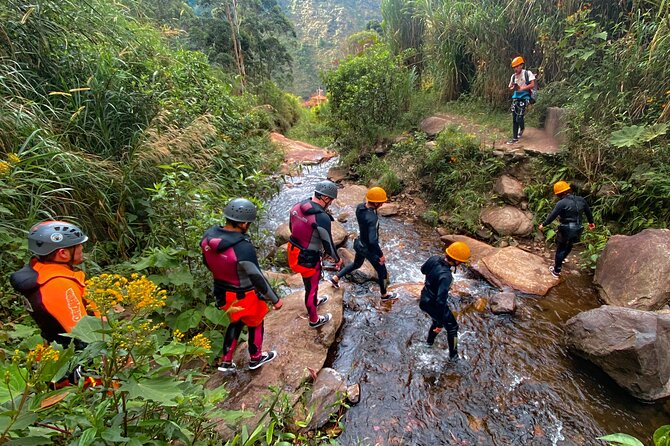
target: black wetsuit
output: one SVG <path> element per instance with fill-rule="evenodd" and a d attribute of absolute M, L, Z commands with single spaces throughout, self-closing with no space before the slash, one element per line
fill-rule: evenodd
<path fill-rule="evenodd" d="M 249 353 L 252 360 L 257 360 L 262 356 L 263 328 L 263 318 L 267 312 L 267 307 L 264 302 L 258 302 L 258 298 L 275 305 L 279 299 L 261 272 L 255 249 L 246 235 L 239 232 L 227 230 L 217 224 L 207 230 L 201 242 L 204 262 L 214 276 L 214 286 L 213 293 L 216 300 L 217 307 L 230 311 L 231 304 L 242 309 L 230 314 L 231 320 L 224 337 L 223 352 L 223 361 L 231 361 L 239 337 L 244 326 L 247 325 L 249 333 L 248 340 Z"/>
<path fill-rule="evenodd" d="M 564 261 L 571 251 L 574 243 L 579 241 L 583 230 L 583 226 L 581 222 L 581 213 L 585 214 L 589 224 L 593 224 L 593 218 L 592 213 L 585 199 L 581 197 L 570 194 L 561 199 L 547 218 L 541 225 L 546 226 L 558 217 L 560 222 L 557 232 L 556 237 L 557 248 L 555 256 L 554 272 L 560 273 Z"/>
<path fill-rule="evenodd" d="M 355 256 L 354 262 L 344 267 L 337 273 L 337 277 L 340 278 L 361 267 L 366 259 L 370 262 L 377 272 L 379 286 L 382 296 L 386 296 L 386 288 L 388 277 L 386 266 L 380 263 L 380 259 L 383 255 L 379 242 L 379 223 L 377 210 L 367 207 L 365 203 L 360 203 L 356 209 L 356 215 L 359 227 L 359 237 L 354 243 Z"/>
<path fill-rule="evenodd" d="M 444 256 L 432 256 L 421 266 L 421 271 L 426 277 L 424 288 L 422 289 L 420 301 L 420 308 L 432 318 L 433 322 L 428 333 L 427 344 L 432 345 L 437 334 L 434 330 L 437 328 L 446 328 L 449 343 L 450 357 L 457 356 L 456 341 L 458 330 L 458 324 L 448 305 L 448 294 L 453 278 L 450 266 Z"/>

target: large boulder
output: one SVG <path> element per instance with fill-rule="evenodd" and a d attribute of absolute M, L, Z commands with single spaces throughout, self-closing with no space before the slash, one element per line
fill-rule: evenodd
<path fill-rule="evenodd" d="M 533 217 L 530 212 L 524 211 L 512 206 L 504 206 L 502 207 L 490 207 L 482 210 L 480 218 L 483 223 L 492 227 L 495 232 L 503 236 L 524 236 L 530 234 L 533 229 Z"/>
<path fill-rule="evenodd" d="M 269 281 L 277 283 L 285 283 L 287 287 L 294 288 L 299 288 L 304 286 L 303 282 L 302 277 L 299 273 L 291 274 L 282 273 L 271 271 L 263 271 L 264 274 Z"/>
<path fill-rule="evenodd" d="M 497 179 L 494 185 L 494 191 L 506 201 L 514 205 L 520 204 L 525 198 L 524 188 L 522 183 L 516 179 L 508 175 L 503 175 Z"/>
<path fill-rule="evenodd" d="M 349 174 L 348 170 L 346 169 L 335 167 L 331 167 L 333 168 L 330 168 L 327 174 L 327 178 L 332 181 L 335 182 L 340 182 L 347 178 L 348 178 Z"/>
<path fill-rule="evenodd" d="M 272 397 L 272 393 L 267 386 L 275 386 L 288 396 L 290 404 L 295 404 L 302 395 L 304 382 L 311 378 L 310 369 L 317 371 L 323 367 L 330 347 L 335 340 L 337 332 L 343 320 L 343 290 L 322 285 L 319 289 L 319 296 L 329 296 L 329 301 L 319 307 L 319 314 L 332 313 L 333 320 L 318 329 L 309 328 L 304 301 L 304 290 L 299 290 L 285 297 L 283 309 L 276 311 L 271 311 L 265 320 L 264 350 L 276 350 L 279 356 L 272 362 L 254 371 L 249 371 L 247 367 L 249 360 L 246 342 L 241 342 L 235 350 L 234 360 L 239 370 L 233 375 L 222 374 L 215 371 L 206 384 L 209 389 L 225 384 L 229 394 L 221 403 L 221 407 L 227 410 L 246 410 L 254 415 L 250 418 L 241 420 L 221 421 L 215 428 L 224 438 L 232 431 L 238 431 L 241 424 L 254 427 L 262 415 L 264 410 L 261 405 L 265 400 Z"/>
<path fill-rule="evenodd" d="M 358 204 L 365 202 L 365 198 L 368 188 L 361 185 L 346 185 L 338 191 L 338 197 L 331 206 L 341 212 L 345 210 L 349 212 L 353 211 Z"/>
<path fill-rule="evenodd" d="M 331 368 L 323 368 L 318 372 L 317 377 L 312 387 L 307 404 L 305 409 L 307 414 L 312 414 L 309 424 L 304 430 L 306 431 L 319 429 L 327 423 L 332 415 L 338 412 L 342 403 L 346 400 L 347 394 L 347 388 L 345 378 L 337 371 Z"/>
<path fill-rule="evenodd" d="M 334 157 L 337 153 L 303 142 L 289 139 L 278 133 L 271 133 L 270 137 L 272 142 L 279 146 L 285 152 L 285 165 L 289 168 L 300 165 L 318 164 Z"/>
<path fill-rule="evenodd" d="M 400 209 L 399 205 L 395 203 L 387 203 L 383 205 L 383 206 L 379 208 L 378 213 L 381 216 L 390 217 L 398 214 Z"/>
<path fill-rule="evenodd" d="M 351 280 L 357 283 L 364 283 L 368 281 L 377 281 L 378 276 L 375 270 L 369 261 L 365 260 L 360 269 L 354 271 L 350 274 Z M 345 248 L 339 248 L 338 251 L 339 256 L 344 260 L 345 264 L 353 263 L 355 255 L 355 251 Z"/>
<path fill-rule="evenodd" d="M 670 315 L 612 306 L 602 307 L 578 314 L 566 323 L 569 347 L 579 355 L 599 366 L 621 386 L 637 397 L 646 400 L 654 400 L 670 396 Z"/>
<path fill-rule="evenodd" d="M 670 300 L 670 229 L 647 229 L 633 236 L 616 235 L 610 238 L 602 254 L 598 260 L 594 280 L 602 300 L 608 304 L 646 310 L 653 310 L 663 308 Z"/>
<path fill-rule="evenodd" d="M 541 257 L 518 248 L 509 246 L 481 259 L 476 268 L 489 282 L 501 288 L 510 287 L 521 292 L 543 296 L 554 286 L 558 284 L 559 280 L 553 277 L 549 272 L 549 265 Z"/>
<path fill-rule="evenodd" d="M 425 119 L 420 123 L 420 129 L 430 137 L 433 137 L 443 130 L 450 122 L 446 119 L 441 117 L 433 116 Z"/>
<path fill-rule="evenodd" d="M 275 231 L 275 242 L 278 247 L 288 242 L 291 234 L 290 228 L 288 223 L 281 223 Z"/>

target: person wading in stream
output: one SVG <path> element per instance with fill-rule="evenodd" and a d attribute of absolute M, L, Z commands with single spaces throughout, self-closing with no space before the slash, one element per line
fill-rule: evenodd
<path fill-rule="evenodd" d="M 387 193 L 380 187 L 374 187 L 369 189 L 366 195 L 366 202 L 358 205 L 356 209 L 356 216 L 358 223 L 360 236 L 354 242 L 355 257 L 353 263 L 347 265 L 329 280 L 334 287 L 339 288 L 339 279 L 361 267 L 366 259 L 373 265 L 378 277 L 378 282 L 380 287 L 381 299 L 385 301 L 393 299 L 397 297 L 392 293 L 387 292 L 388 276 L 384 255 L 379 244 L 379 222 L 377 211 L 387 200 Z"/>
<path fill-rule="evenodd" d="M 222 358 L 217 370 L 224 372 L 232 372 L 236 370 L 236 365 L 232 360 L 237 343 L 244 326 L 248 326 L 248 347 L 250 358 L 248 369 L 254 370 L 278 357 L 276 351 L 262 352 L 264 329 L 263 320 L 269 310 L 266 302 L 270 302 L 277 311 L 284 305 L 261 272 L 255 249 L 246 233 L 257 214 L 256 206 L 248 200 L 239 197 L 229 202 L 224 209 L 225 226 L 215 225 L 206 231 L 200 244 L 205 265 L 212 272 L 214 280 L 213 293 L 218 307 L 229 314 L 230 322 L 224 337 Z"/>
<path fill-rule="evenodd" d="M 432 256 L 421 266 L 421 271 L 426 277 L 425 284 L 420 295 L 420 308 L 432 318 L 432 324 L 428 332 L 426 343 L 432 347 L 437 335 L 446 327 L 450 360 L 458 356 L 457 345 L 458 324 L 448 304 L 448 293 L 453 279 L 451 268 L 467 262 L 470 257 L 470 248 L 463 242 L 454 242 L 446 248 L 444 256 Z"/>
<path fill-rule="evenodd" d="M 554 265 L 550 267 L 550 272 L 555 278 L 559 278 L 562 268 L 562 264 L 571 251 L 574 244 L 579 242 L 583 228 L 581 217 L 584 213 L 588 221 L 588 226 L 589 230 L 593 230 L 595 226 L 592 213 L 585 199 L 581 197 L 573 195 L 569 184 L 564 181 L 559 181 L 553 185 L 554 194 L 560 199 L 550 214 L 543 223 L 539 225 L 538 230 L 543 231 L 545 227 L 558 217 L 560 222 L 556 234 L 556 242 L 557 246 Z"/>
<path fill-rule="evenodd" d="M 323 252 L 335 261 L 337 269 L 341 268 L 343 261 L 339 258 L 331 233 L 331 223 L 334 219 L 325 211 L 337 197 L 338 191 L 336 183 L 325 180 L 316 185 L 313 198 L 302 201 L 291 207 L 289 224 L 291 232 L 288 248 L 288 258 L 291 269 L 302 276 L 305 287 L 305 303 L 309 317 L 309 327 L 317 328 L 325 324 L 332 319 L 332 315 L 328 313 L 322 316 L 318 315 L 317 307 L 327 301 L 327 297 L 318 298 L 318 287 L 322 272 L 321 257 Z"/>

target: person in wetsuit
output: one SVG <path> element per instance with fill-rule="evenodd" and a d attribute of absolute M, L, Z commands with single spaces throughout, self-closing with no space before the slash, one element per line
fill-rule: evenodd
<path fill-rule="evenodd" d="M 550 272 L 555 278 L 559 278 L 562 268 L 562 264 L 571 251 L 574 243 L 579 242 L 583 229 L 581 217 L 584 213 L 588 221 L 588 226 L 589 230 L 593 230 L 595 226 L 592 213 L 585 199 L 581 197 L 573 195 L 569 184 L 564 181 L 558 181 L 553 187 L 554 193 L 560 199 L 550 214 L 543 223 L 539 225 L 538 230 L 543 231 L 545 227 L 558 217 L 560 222 L 556 234 L 557 249 L 555 255 L 555 261 L 553 266 L 550 266 Z"/>
<path fill-rule="evenodd" d="M 262 347 L 264 332 L 263 320 L 269 310 L 266 302 L 271 303 L 276 311 L 284 305 L 261 272 L 255 249 L 246 233 L 257 214 L 256 206 L 247 199 L 237 198 L 228 203 L 224 210 L 225 226 L 214 225 L 206 231 L 200 245 L 202 250 L 204 263 L 212 273 L 214 279 L 213 292 L 218 307 L 229 314 L 230 322 L 224 337 L 222 357 L 217 369 L 222 372 L 234 372 L 237 368 L 232 359 L 240 335 L 244 327 L 248 326 L 248 349 L 250 357 L 249 369 L 254 370 L 275 359 L 278 355 L 276 351 L 263 352 Z"/>
<path fill-rule="evenodd" d="M 327 301 L 327 297 L 318 298 L 318 287 L 322 272 L 321 259 L 323 253 L 332 258 L 336 263 L 336 269 L 341 268 L 343 261 L 339 258 L 331 233 L 331 223 L 334 219 L 325 211 L 328 207 L 337 197 L 338 190 L 336 184 L 328 180 L 320 182 L 316 185 L 313 198 L 304 200 L 291 207 L 289 224 L 291 232 L 288 248 L 288 255 L 289 265 L 294 272 L 301 274 L 305 288 L 305 304 L 309 317 L 309 327 L 318 328 L 332 319 L 332 315 L 328 313 L 322 316 L 318 315 L 317 307 Z"/>
<path fill-rule="evenodd" d="M 83 260 L 83 244 L 89 239 L 82 230 L 73 224 L 62 221 L 46 221 L 35 225 L 30 230 L 28 236 L 28 248 L 34 255 L 28 264 L 10 276 L 10 283 L 15 290 L 24 296 L 25 307 L 39 328 L 42 336 L 48 343 L 56 342 L 66 348 L 73 342 L 76 351 L 81 351 L 86 347 L 86 343 L 62 335 L 70 332 L 85 315 L 96 315 L 92 306 L 85 299 L 85 273 L 76 268 Z M 82 367 L 78 364 L 65 378 L 54 384 L 57 388 L 71 384 L 77 384 L 82 377 Z"/>
<path fill-rule="evenodd" d="M 10 276 L 10 282 L 14 289 L 25 297 L 26 308 L 38 326 L 44 339 L 50 343 L 55 341 L 66 348 L 73 341 L 77 350 L 82 350 L 85 346 L 84 342 L 61 335 L 65 333 L 70 333 L 79 320 L 88 314 L 93 314 L 92 310 L 84 299 L 85 281 L 85 273 L 74 267 L 83 262 L 83 245 L 88 239 L 81 229 L 70 223 L 62 221 L 46 221 L 35 225 L 30 230 L 28 236 L 28 248 L 34 255 L 28 264 Z"/>
<path fill-rule="evenodd" d="M 429 330 L 426 341 L 428 346 L 432 346 L 436 337 L 444 327 L 447 331 L 449 354 L 450 360 L 458 355 L 457 344 L 458 324 L 448 305 L 448 293 L 453 279 L 451 268 L 468 261 L 470 257 L 470 248 L 463 242 L 454 242 L 446 248 L 444 256 L 432 256 L 421 266 L 421 272 L 426 276 L 425 283 L 420 296 L 420 308 L 432 318 L 432 324 Z"/>
<path fill-rule="evenodd" d="M 358 205 L 356 209 L 356 216 L 359 227 L 359 237 L 354 242 L 355 257 L 353 263 L 347 265 L 329 280 L 334 287 L 339 288 L 339 279 L 361 267 L 366 259 L 371 263 L 377 273 L 381 296 L 384 301 L 390 300 L 396 297 L 393 293 L 387 292 L 388 274 L 385 263 L 385 258 L 379 243 L 379 222 L 377 211 L 387 200 L 387 195 L 382 187 L 373 187 L 366 193 L 366 202 Z"/>

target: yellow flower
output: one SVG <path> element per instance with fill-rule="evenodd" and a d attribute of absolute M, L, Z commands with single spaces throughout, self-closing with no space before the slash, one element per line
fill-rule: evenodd
<path fill-rule="evenodd" d="M 9 173 L 11 169 L 11 166 L 8 162 L 0 160 L 0 176 L 5 176 Z"/>
<path fill-rule="evenodd" d="M 184 335 L 179 329 L 175 329 L 173 333 L 173 339 L 179 342 L 183 339 Z"/>
<path fill-rule="evenodd" d="M 13 153 L 9 153 L 7 156 L 8 163 L 15 164 L 20 163 L 21 159 L 17 154 Z"/>
<path fill-rule="evenodd" d="M 191 345 L 195 347 L 204 349 L 205 350 L 210 350 L 211 348 L 211 344 L 209 339 L 202 334 L 197 334 L 199 335 L 194 336 L 189 343 Z"/>

